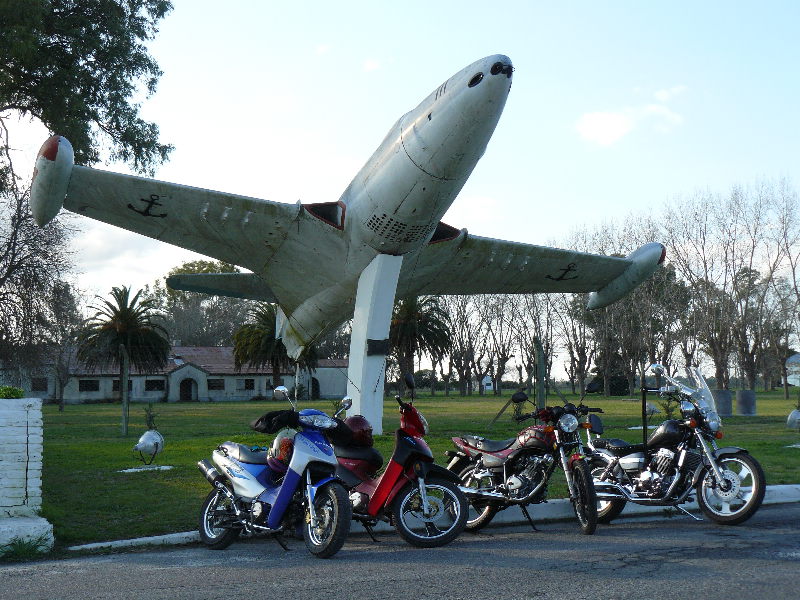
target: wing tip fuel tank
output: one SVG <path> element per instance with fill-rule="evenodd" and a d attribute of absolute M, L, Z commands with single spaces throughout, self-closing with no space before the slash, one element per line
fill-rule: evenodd
<path fill-rule="evenodd" d="M 587 306 L 587 310 L 595 310 L 609 305 L 626 295 L 650 277 L 664 261 L 666 256 L 666 247 L 658 242 L 652 242 L 639 247 L 626 257 L 631 263 L 622 273 L 600 290 L 591 293 Z"/>
<path fill-rule="evenodd" d="M 66 196 L 74 162 L 74 152 L 70 143 L 65 137 L 58 135 L 53 135 L 45 141 L 38 153 L 31 186 L 30 204 L 35 221 L 41 227 L 53 220 L 60 210 Z"/>

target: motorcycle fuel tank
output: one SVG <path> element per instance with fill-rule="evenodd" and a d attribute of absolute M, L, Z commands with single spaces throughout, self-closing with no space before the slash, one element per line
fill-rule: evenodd
<path fill-rule="evenodd" d="M 653 433 L 648 440 L 648 446 L 653 448 L 660 447 L 669 447 L 677 445 L 683 439 L 684 433 L 684 427 L 680 421 L 676 420 L 667 420 L 662 423 Z"/>
<path fill-rule="evenodd" d="M 536 448 L 548 451 L 552 450 L 555 439 L 553 433 L 544 433 L 542 425 L 535 425 L 522 430 L 518 435 L 518 443 L 521 447 Z"/>

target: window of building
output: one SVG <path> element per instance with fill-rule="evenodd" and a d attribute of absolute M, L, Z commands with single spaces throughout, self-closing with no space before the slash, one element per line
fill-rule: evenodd
<path fill-rule="evenodd" d="M 208 390 L 224 390 L 225 388 L 224 382 L 225 383 L 224 379 L 220 378 L 209 378 L 207 381 L 208 386 Z"/>
<path fill-rule="evenodd" d="M 237 379 L 237 391 L 254 390 L 254 379 L 249 378 L 247 379 Z"/>
<path fill-rule="evenodd" d="M 145 380 L 145 391 L 165 391 L 165 380 Z"/>
<path fill-rule="evenodd" d="M 98 379 L 79 379 L 79 392 L 95 392 L 99 391 L 100 387 L 100 383 Z"/>
<path fill-rule="evenodd" d="M 31 379 L 31 392 L 48 392 L 48 382 L 47 378 L 37 377 Z"/>
<path fill-rule="evenodd" d="M 121 391 L 120 390 L 120 381 L 121 380 L 117 379 L 113 381 L 112 387 L 112 391 L 117 392 Z M 132 381 L 130 378 L 128 381 L 128 391 L 130 392 L 132 389 Z"/>

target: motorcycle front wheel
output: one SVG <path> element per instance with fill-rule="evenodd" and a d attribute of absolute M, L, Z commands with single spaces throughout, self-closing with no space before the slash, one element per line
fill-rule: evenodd
<path fill-rule="evenodd" d="M 468 514 L 465 525 L 465 530 L 475 533 L 490 523 L 499 510 L 499 508 L 495 502 L 474 498 L 476 499 L 468 499 Z M 493 485 L 491 478 L 487 478 L 479 479 L 474 476 L 475 469 L 475 465 L 473 464 L 468 466 L 458 474 L 463 486 L 475 488 L 488 487 Z"/>
<path fill-rule="evenodd" d="M 214 488 L 208 495 L 202 506 L 199 521 L 199 532 L 201 540 L 208 547 L 215 550 L 221 550 L 226 548 L 239 537 L 241 531 L 240 527 L 231 527 L 237 520 L 232 501 L 222 490 Z"/>
<path fill-rule="evenodd" d="M 319 558 L 329 558 L 341 549 L 349 533 L 352 514 L 352 507 L 347 493 L 343 486 L 337 482 L 332 482 L 317 490 L 314 500 L 314 507 L 318 523 L 312 526 L 310 511 L 305 510 L 305 522 L 303 528 L 303 538 L 310 553 Z"/>
<path fill-rule="evenodd" d="M 598 523 L 607 524 L 617 517 L 624 509 L 627 503 L 626 499 L 616 499 L 612 500 L 597 500 L 597 517 Z M 591 463 L 591 473 L 594 479 L 598 480 L 609 464 L 602 459 L 595 457 Z"/>
<path fill-rule="evenodd" d="M 724 456 L 717 460 L 717 464 L 727 484 L 724 489 L 718 485 L 713 473 L 708 468 L 696 487 L 698 503 L 702 512 L 710 519 L 720 524 L 733 525 L 739 524 L 750 518 L 760 506 L 764 497 L 766 485 L 764 473 L 758 461 L 749 454 L 740 452 L 736 454 Z"/>
<path fill-rule="evenodd" d="M 591 472 L 588 464 L 583 460 L 578 460 L 573 463 L 572 472 L 576 495 L 572 500 L 574 510 L 583 534 L 590 535 L 594 533 L 598 522 L 597 501 Z"/>
<path fill-rule="evenodd" d="M 391 511 L 394 524 L 399 534 L 406 542 L 419 547 L 439 547 L 447 544 L 457 537 L 463 530 L 467 519 L 468 505 L 466 498 L 456 485 L 446 480 L 433 477 L 425 481 L 425 491 L 430 509 L 429 513 L 425 513 L 418 481 L 411 481 L 402 488 L 392 503 Z"/>

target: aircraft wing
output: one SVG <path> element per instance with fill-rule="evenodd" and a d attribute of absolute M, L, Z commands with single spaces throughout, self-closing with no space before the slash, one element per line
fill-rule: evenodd
<path fill-rule="evenodd" d="M 162 241 L 256 271 L 262 269 L 285 239 L 289 226 L 299 213 L 300 206 L 272 202 L 230 194 L 76 166 L 72 170 L 64 206 L 71 211 Z"/>
<path fill-rule="evenodd" d="M 399 295 L 415 293 L 419 295 L 507 293 L 598 292 L 598 298 L 590 303 L 590 308 L 600 308 L 624 295 L 649 276 L 664 259 L 665 249 L 660 243 L 647 244 L 625 258 L 605 256 L 468 235 L 463 229 L 457 236 L 449 240 L 429 244 L 403 265 Z"/>

